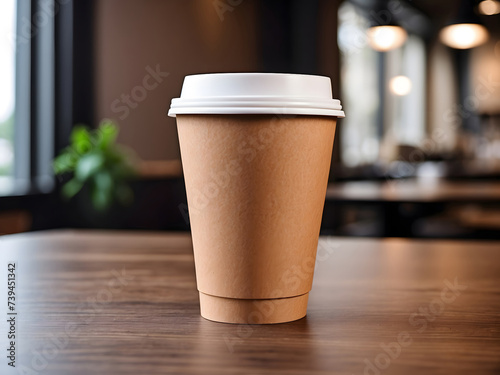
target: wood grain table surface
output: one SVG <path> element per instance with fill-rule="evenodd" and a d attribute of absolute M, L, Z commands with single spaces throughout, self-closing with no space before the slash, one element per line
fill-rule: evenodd
<path fill-rule="evenodd" d="M 235 325 L 211 322 L 200 317 L 190 234 L 177 233 L 64 230 L 32 233 L 0 237 L 0 345 L 0 374 L 371 374 L 500 374 L 500 242 L 385 240 L 320 237 L 314 284 L 310 296 L 307 316 L 295 322 L 275 325 Z M 8 367 L 7 351 L 7 266 L 14 261 L 16 265 L 16 370 Z"/>

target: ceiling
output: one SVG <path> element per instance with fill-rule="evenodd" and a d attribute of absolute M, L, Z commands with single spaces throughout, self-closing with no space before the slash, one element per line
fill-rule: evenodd
<path fill-rule="evenodd" d="M 457 15 L 461 0 L 400 0 L 402 3 L 407 4 L 416 9 L 418 13 L 426 15 L 431 25 L 429 32 L 434 34 Z M 492 34 L 500 35 L 500 15 L 496 15 L 492 16 L 480 16 L 481 20 Z M 390 0 L 349 0 L 367 9 L 375 9 L 386 8 Z M 426 24 L 426 28 L 430 28 Z"/>
<path fill-rule="evenodd" d="M 459 5 L 461 1 L 455 0 L 416 0 L 412 1 L 406 1 L 421 10 L 430 18 L 435 22 L 443 21 L 442 20 L 453 16 L 458 10 Z"/>

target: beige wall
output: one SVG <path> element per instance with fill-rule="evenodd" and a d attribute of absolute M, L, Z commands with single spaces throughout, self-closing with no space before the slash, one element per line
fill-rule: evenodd
<path fill-rule="evenodd" d="M 256 10 L 253 1 L 243 2 L 232 10 L 224 13 L 222 20 L 214 7 L 214 2 L 210 0 L 100 0 L 96 2 L 95 100 L 97 120 L 106 117 L 118 120 L 120 127 L 119 142 L 132 148 L 143 160 L 163 160 L 180 158 L 174 119 L 165 116 L 171 99 L 179 95 L 184 75 L 208 72 L 257 71 Z M 144 79 L 150 74 L 147 67 L 169 73 L 168 77 L 150 78 Z M 132 108 L 122 100 L 122 95 L 131 95 Z"/>

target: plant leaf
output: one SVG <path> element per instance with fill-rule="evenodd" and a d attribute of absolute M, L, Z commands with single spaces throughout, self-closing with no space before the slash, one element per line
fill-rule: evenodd
<path fill-rule="evenodd" d="M 108 209 L 110 205 L 110 200 L 106 192 L 102 191 L 98 189 L 94 189 L 91 196 L 92 200 L 92 204 L 95 209 L 99 211 L 104 211 Z"/>
<path fill-rule="evenodd" d="M 73 129 L 70 139 L 70 146 L 66 147 L 53 162 L 53 168 L 56 175 L 68 172 L 74 172 L 74 178 L 62 186 L 62 193 L 67 197 L 71 197 L 78 193 L 84 185 L 88 184 L 93 206 L 98 210 L 104 210 L 110 207 L 115 199 L 122 204 L 132 203 L 133 197 L 133 191 L 128 185 L 126 180 L 135 174 L 134 154 L 127 148 L 116 144 L 116 140 L 119 130 L 118 126 L 111 120 L 105 118 L 96 129 L 90 129 L 84 125 L 76 125 Z"/>
<path fill-rule="evenodd" d="M 94 189 L 92 197 L 94 207 L 99 210 L 105 210 L 110 207 L 113 200 L 113 190 L 114 182 L 111 175 L 108 171 L 99 171 L 93 178 L 93 183 Z"/>
<path fill-rule="evenodd" d="M 67 172 L 73 172 L 76 164 L 76 158 L 69 152 L 65 152 L 56 157 L 53 162 L 53 169 L 55 174 L 61 174 Z"/>
<path fill-rule="evenodd" d="M 69 198 L 67 199 L 71 198 L 79 192 L 83 186 L 83 182 L 80 181 L 74 178 L 69 181 L 65 183 L 62 187 L 61 191 L 64 197 Z"/>
<path fill-rule="evenodd" d="M 78 161 L 75 170 L 75 177 L 81 181 L 85 181 L 103 167 L 105 162 L 104 157 L 101 153 L 94 152 L 87 154 L 83 155 Z"/>
<path fill-rule="evenodd" d="M 116 140 L 118 133 L 118 128 L 114 122 L 108 119 L 104 119 L 100 124 L 97 130 L 96 135 L 96 139 L 97 147 L 104 150 L 109 148 L 113 146 Z"/>
<path fill-rule="evenodd" d="M 70 139 L 71 140 L 71 144 L 75 151 L 79 154 L 83 154 L 87 153 L 93 149 L 92 140 L 92 136 L 87 127 L 82 125 L 78 125 L 73 128 Z"/>
<path fill-rule="evenodd" d="M 109 172 L 107 171 L 101 171 L 94 176 L 95 187 L 100 190 L 107 191 L 111 191 L 113 186 L 113 180 Z"/>

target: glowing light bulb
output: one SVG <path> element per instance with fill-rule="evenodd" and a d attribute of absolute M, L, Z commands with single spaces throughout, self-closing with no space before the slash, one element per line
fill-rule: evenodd
<path fill-rule="evenodd" d="M 456 24 L 450 25 L 442 29 L 440 33 L 441 42 L 453 48 L 462 49 L 466 49 L 475 47 L 485 43 L 488 39 L 488 32 L 484 26 L 478 24 L 474 24 Z"/>
<path fill-rule="evenodd" d="M 369 45 L 375 50 L 383 52 L 391 50 L 400 47 L 405 41 L 407 37 L 407 33 L 402 27 L 396 26 L 376 26 L 368 29 L 367 33 Z"/>
<path fill-rule="evenodd" d="M 500 13 L 500 2 L 495 0 L 485 0 L 481 2 L 480 1 L 478 8 L 480 13 L 486 15 L 494 15 Z"/>
<path fill-rule="evenodd" d="M 399 96 L 404 96 L 410 93 L 412 85 L 411 81 L 408 77 L 404 76 L 394 76 L 389 82 L 389 87 L 392 93 Z"/>

